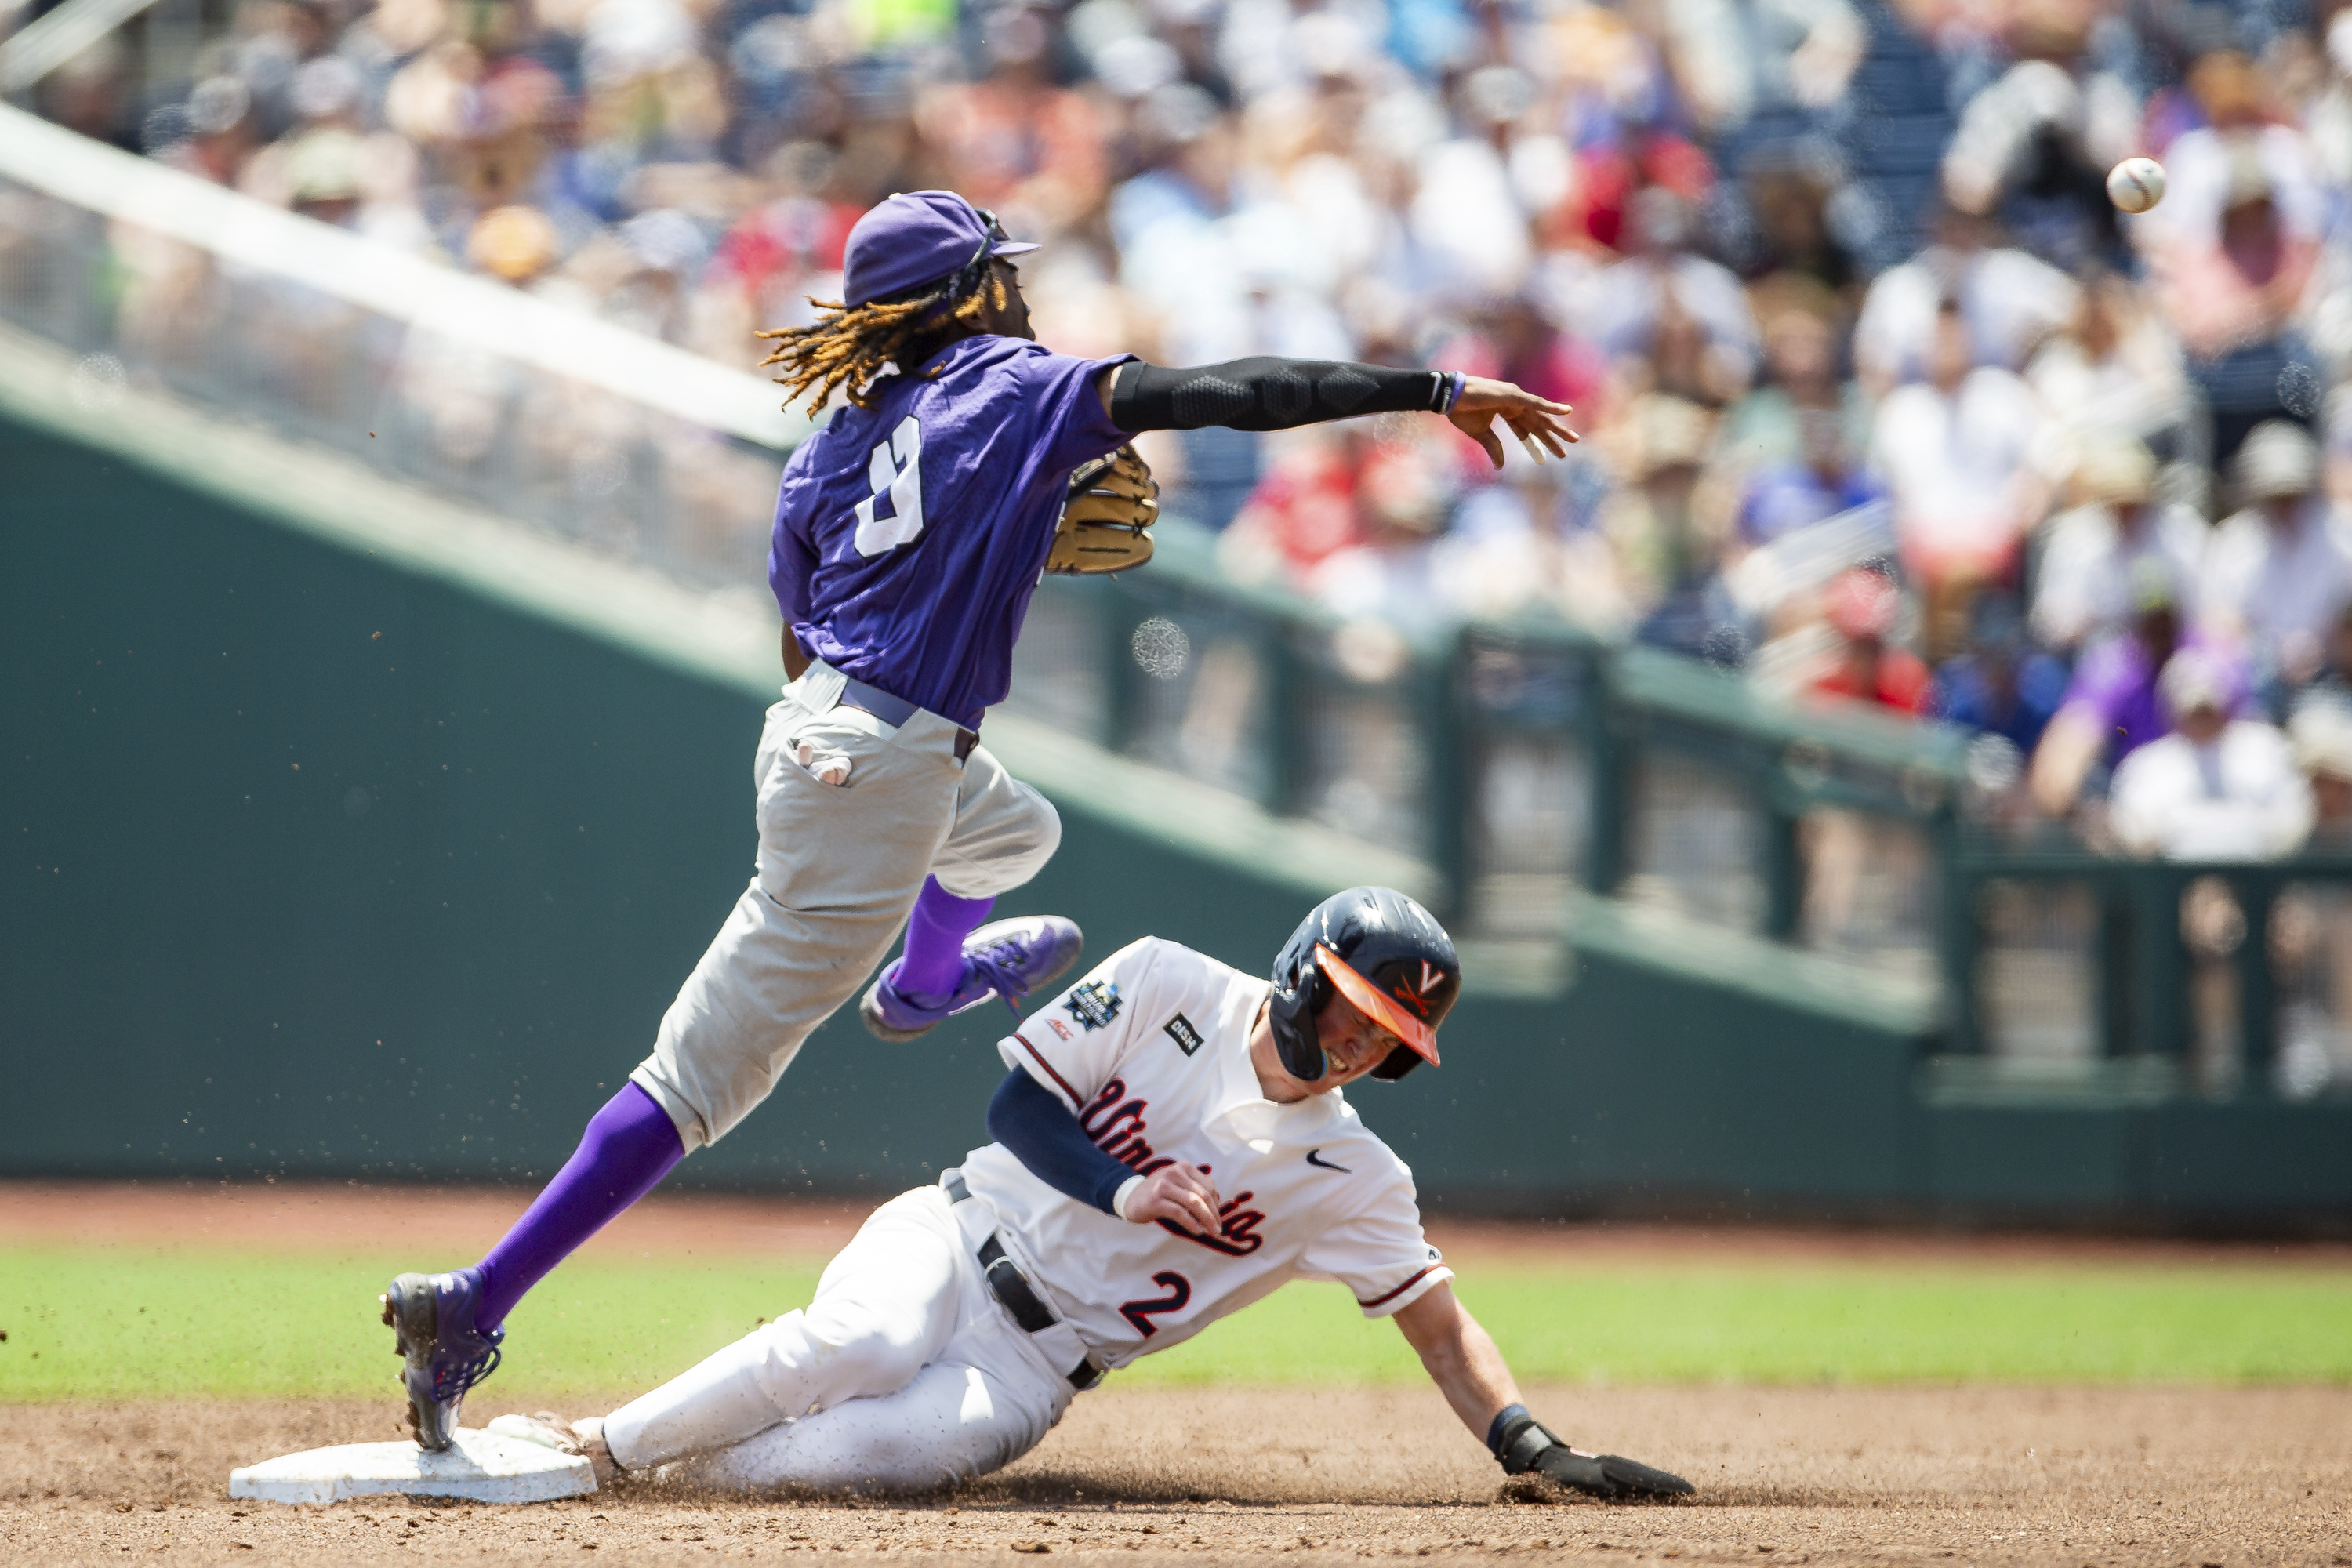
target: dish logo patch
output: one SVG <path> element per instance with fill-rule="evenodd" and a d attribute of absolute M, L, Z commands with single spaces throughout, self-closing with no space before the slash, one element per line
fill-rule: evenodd
<path fill-rule="evenodd" d="M 1180 1010 L 1163 1026 L 1164 1031 L 1188 1058 L 1194 1054 L 1204 1042 L 1204 1037 Z"/>

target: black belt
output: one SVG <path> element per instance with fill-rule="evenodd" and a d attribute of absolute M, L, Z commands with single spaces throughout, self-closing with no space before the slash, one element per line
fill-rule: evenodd
<path fill-rule="evenodd" d="M 999 1239 L 992 1234 L 977 1251 L 992 1289 L 1024 1331 L 1034 1333 L 1052 1327 L 1057 1321 L 1003 1249 Z"/>
<path fill-rule="evenodd" d="M 1059 1321 L 1007 1254 L 997 1237 L 992 1234 L 976 1252 L 991 1289 L 1023 1330 L 1034 1334 L 1052 1327 Z M 1090 1389 L 1100 1382 L 1104 1373 L 1090 1358 L 1068 1373 L 1068 1380 L 1080 1391 Z M 941 1183 L 952 1204 L 965 1202 L 971 1194 L 960 1174 L 950 1173 Z"/>
<path fill-rule="evenodd" d="M 921 710 L 915 704 L 862 681 L 845 676 L 843 689 L 837 702 L 865 711 L 895 728 L 902 726 Z M 980 739 L 976 731 L 958 727 L 953 753 L 959 762 L 965 761 Z"/>

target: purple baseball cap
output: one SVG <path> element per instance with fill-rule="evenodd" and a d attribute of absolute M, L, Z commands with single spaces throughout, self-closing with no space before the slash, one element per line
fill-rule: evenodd
<path fill-rule="evenodd" d="M 854 308 L 922 284 L 944 280 L 979 258 L 982 252 L 1002 258 L 1039 248 L 1035 244 L 1011 241 L 992 215 L 950 191 L 928 190 L 894 195 L 867 211 L 851 229 L 847 241 L 843 288 L 845 305 Z"/>

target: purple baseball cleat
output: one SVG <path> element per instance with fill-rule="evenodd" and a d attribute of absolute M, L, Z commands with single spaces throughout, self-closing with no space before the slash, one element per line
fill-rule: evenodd
<path fill-rule="evenodd" d="M 1083 936 L 1075 922 L 1059 916 L 1027 916 L 985 923 L 973 931 L 963 941 L 964 971 L 961 981 L 950 994 L 926 1002 L 903 994 L 892 984 L 898 963 L 887 966 L 861 1001 L 860 1014 L 872 1034 L 887 1042 L 901 1043 L 915 1039 L 946 1019 L 1000 995 L 1018 1016 L 1018 1001 L 1055 981 L 1075 963 L 1083 947 Z"/>
<path fill-rule="evenodd" d="M 501 1356 L 502 1328 L 481 1332 L 473 1324 L 483 1285 L 478 1268 L 469 1268 L 445 1274 L 405 1273 L 394 1279 L 381 1299 L 383 1323 L 396 1330 L 396 1351 L 406 1359 L 403 1379 L 409 1396 L 411 1422 L 421 1447 L 438 1452 L 450 1447 L 466 1393 L 497 1369 Z"/>

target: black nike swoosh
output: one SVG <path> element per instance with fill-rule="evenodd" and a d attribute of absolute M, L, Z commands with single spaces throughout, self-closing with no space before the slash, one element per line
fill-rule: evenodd
<path fill-rule="evenodd" d="M 1308 1164 L 1345 1173 L 1352 1173 L 1350 1168 L 1339 1165 L 1319 1158 L 1320 1149 L 1318 1147 L 1309 1151 L 1306 1158 Z"/>

